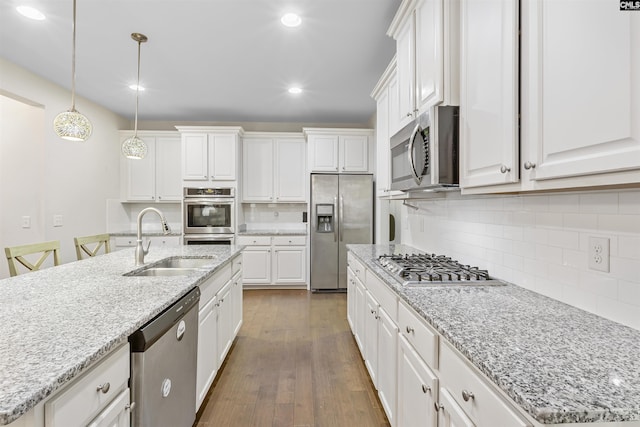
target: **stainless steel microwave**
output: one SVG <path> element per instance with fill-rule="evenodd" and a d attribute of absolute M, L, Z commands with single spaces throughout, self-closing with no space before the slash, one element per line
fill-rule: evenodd
<path fill-rule="evenodd" d="M 459 106 L 436 106 L 419 116 L 390 138 L 390 173 L 392 190 L 410 191 L 424 189 L 433 189 L 451 187 L 457 187 L 459 183 Z"/>

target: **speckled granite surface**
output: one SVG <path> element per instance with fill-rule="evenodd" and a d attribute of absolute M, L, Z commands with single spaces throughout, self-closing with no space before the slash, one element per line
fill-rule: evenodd
<path fill-rule="evenodd" d="M 349 249 L 475 365 L 481 371 L 536 420 L 543 424 L 630 421 L 640 420 L 640 331 L 622 325 L 514 285 L 469 287 L 455 286 L 420 288 L 403 288 L 398 281 L 372 261 L 384 253 L 420 253 L 416 249 L 402 245 L 348 245 Z"/>
<path fill-rule="evenodd" d="M 239 236 L 247 235 L 248 236 L 264 236 L 262 235 L 271 236 L 283 235 L 296 236 L 307 236 L 307 231 L 303 229 L 259 229 L 257 230 L 248 230 L 240 231 L 236 234 Z"/>
<path fill-rule="evenodd" d="M 113 237 L 131 237 L 129 236 L 137 237 L 137 230 L 120 230 L 122 231 L 110 232 L 109 235 Z M 165 235 L 161 230 L 153 231 L 146 231 L 146 229 L 143 233 L 143 238 L 149 236 L 163 236 Z M 166 235 L 171 236 L 182 236 L 181 230 L 175 230 L 172 228 L 170 232 Z"/>
<path fill-rule="evenodd" d="M 0 425 L 8 424 L 33 407 L 65 383 L 84 371 L 100 358 L 126 341 L 129 335 L 207 278 L 241 252 L 242 246 L 208 246 L 183 246 L 171 248 L 152 248 L 145 259 L 148 265 L 165 257 L 178 256 L 209 257 L 215 260 L 211 270 L 183 277 L 123 277 L 122 274 L 136 269 L 134 261 L 134 249 L 128 249 L 11 278 L 0 280 L 0 330 L 2 337 L 0 348 Z"/>

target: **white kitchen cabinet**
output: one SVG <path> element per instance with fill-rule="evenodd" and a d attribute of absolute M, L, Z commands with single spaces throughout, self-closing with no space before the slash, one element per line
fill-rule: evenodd
<path fill-rule="evenodd" d="M 438 411 L 438 427 L 476 427 L 476 426 L 457 403 L 446 389 L 440 389 L 439 402 L 437 405 Z"/>
<path fill-rule="evenodd" d="M 404 427 L 437 427 L 437 413 L 434 409 L 434 404 L 438 402 L 438 380 L 436 375 L 425 363 L 412 346 L 404 337 L 400 335 L 398 349 L 397 372 L 397 425 Z"/>
<path fill-rule="evenodd" d="M 310 172 L 352 173 L 369 172 L 371 161 L 370 157 L 373 152 L 370 148 L 374 133 L 369 129 L 344 129 L 304 128 L 303 131 L 307 137 L 308 145 L 308 163 Z"/>
<path fill-rule="evenodd" d="M 377 374 L 378 394 L 384 410 L 391 425 L 396 425 L 397 409 L 397 371 L 395 368 L 397 365 L 398 328 L 393 319 L 387 314 L 385 310 L 379 307 L 378 312 L 378 341 L 377 356 L 378 370 Z"/>
<path fill-rule="evenodd" d="M 502 85 L 500 100 L 495 96 L 501 85 L 487 77 L 495 73 L 483 72 L 478 58 L 462 66 L 463 85 L 477 77 L 482 87 L 490 89 L 484 95 L 474 83 L 461 100 L 461 170 L 463 193 L 511 192 L 575 188 L 636 183 L 640 182 L 640 124 L 632 118 L 640 116 L 640 85 L 635 78 L 640 57 L 640 22 L 633 14 L 621 12 L 605 1 L 590 1 L 580 5 L 579 20 L 575 18 L 572 0 L 522 1 L 519 15 L 516 1 L 488 2 L 491 7 L 479 8 L 476 2 L 463 2 L 462 15 L 478 25 L 491 13 L 501 20 L 501 31 L 521 27 L 520 60 L 505 43 L 514 41 L 497 35 L 498 27 L 494 25 L 493 32 L 477 31 L 479 40 L 472 40 L 469 49 L 479 43 L 494 60 L 481 59 L 484 64 L 504 63 L 503 74 L 508 67 L 521 70 L 514 80 L 520 80 L 520 141 L 507 135 L 519 126 L 506 100 L 514 100 L 519 88 L 515 85 Z M 483 117 L 480 105 L 494 105 L 493 110 L 504 107 L 492 117 Z M 465 112 L 474 119 L 465 125 Z M 472 53 L 463 55 L 463 62 L 470 57 Z M 595 81 L 599 90 L 590 90 Z"/>
<path fill-rule="evenodd" d="M 417 116 L 436 104 L 457 105 L 459 98 L 458 80 L 459 66 L 459 0 L 403 0 L 389 28 L 387 34 L 396 40 L 398 94 L 397 127 L 390 128 L 393 134 Z"/>
<path fill-rule="evenodd" d="M 198 185 L 197 180 L 204 186 L 206 182 L 225 181 L 237 181 L 238 157 L 238 148 L 243 132 L 242 127 L 224 126 L 216 127 L 194 126 L 177 126 L 182 138 L 182 179 L 189 185 Z"/>
<path fill-rule="evenodd" d="M 217 301 L 214 295 L 203 307 L 199 309 L 198 343 L 197 356 L 196 399 L 196 411 L 199 409 L 217 373 L 217 312 L 216 307 Z"/>
<path fill-rule="evenodd" d="M 355 294 L 354 298 L 355 304 L 355 324 L 354 337 L 364 359 L 365 349 L 364 343 L 365 343 L 367 307 L 366 293 L 366 289 L 363 283 L 355 277 L 355 288 L 354 286 Z"/>
<path fill-rule="evenodd" d="M 143 244 L 145 248 L 149 241 L 151 244 L 150 249 L 161 247 L 175 247 L 181 245 L 181 237 L 176 235 L 166 236 L 147 236 L 143 234 Z M 112 236 L 110 239 L 110 245 L 113 250 L 120 250 L 131 247 L 135 247 L 137 238 L 136 236 Z"/>
<path fill-rule="evenodd" d="M 271 287 L 277 287 L 306 286 L 306 236 L 245 236 L 238 236 L 237 244 L 245 246 L 243 253 L 243 282 L 246 287 L 263 287 L 267 285 Z"/>
<path fill-rule="evenodd" d="M 519 178 L 518 155 L 518 30 L 518 2 L 514 0 L 461 0 L 461 21 L 460 132 L 461 153 L 460 180 L 462 188 L 516 182 Z"/>
<path fill-rule="evenodd" d="M 221 367 L 232 345 L 234 336 L 233 335 L 234 328 L 233 321 L 233 309 L 234 307 L 232 297 L 232 282 L 228 281 L 218 293 L 217 296 L 216 307 L 218 311 L 217 332 L 217 366 Z"/>
<path fill-rule="evenodd" d="M 306 143 L 300 134 L 247 133 L 243 141 L 243 202 L 306 202 Z"/>
<path fill-rule="evenodd" d="M 105 425 L 102 420 L 110 420 L 120 421 L 122 417 L 121 412 L 128 418 L 129 390 L 128 386 L 129 376 L 129 345 L 126 344 L 108 355 L 88 372 L 76 380 L 68 387 L 45 403 L 44 407 L 45 421 L 45 427 L 64 427 L 83 426 L 89 424 L 92 420 L 96 420 L 96 426 Z M 111 424 L 127 426 L 129 424 Z"/>
<path fill-rule="evenodd" d="M 130 389 L 128 388 L 120 393 L 92 422 L 88 424 L 88 427 L 130 427 L 131 412 L 130 395 Z"/>
<path fill-rule="evenodd" d="M 181 146 L 179 132 L 163 131 L 138 131 L 138 135 L 147 144 L 148 152 L 144 159 L 136 160 L 128 159 L 122 156 L 121 161 L 123 176 L 122 194 L 125 200 L 130 201 L 178 202 L 182 200 L 181 165 Z M 122 131 L 119 138 L 123 141 L 133 135 L 133 131 Z"/>
<path fill-rule="evenodd" d="M 232 315 L 232 324 L 233 336 L 236 336 L 238 334 L 243 323 L 243 318 L 242 314 L 243 306 L 243 296 L 242 273 L 238 271 L 232 279 L 233 306 L 232 307 L 233 314 Z M 243 258 L 239 257 L 239 261 Z"/>
<path fill-rule="evenodd" d="M 364 350 L 363 352 L 365 364 L 371 378 L 374 387 L 378 388 L 377 380 L 378 380 L 378 324 L 379 314 L 379 306 L 377 301 L 368 290 L 365 293 L 365 308 L 364 331 Z"/>

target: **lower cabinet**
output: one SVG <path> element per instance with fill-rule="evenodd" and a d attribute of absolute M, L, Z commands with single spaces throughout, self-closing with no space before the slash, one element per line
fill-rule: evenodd
<path fill-rule="evenodd" d="M 150 248 L 165 247 L 171 247 L 180 246 L 181 236 L 143 236 L 143 243 L 146 247 L 148 241 L 151 245 Z M 110 238 L 110 248 L 114 251 L 136 246 L 137 240 L 137 236 L 115 236 Z"/>
<path fill-rule="evenodd" d="M 246 287 L 279 286 L 295 286 L 306 285 L 306 236 L 238 236 L 236 244 L 245 246 L 243 253 L 243 276 L 242 281 Z"/>
<path fill-rule="evenodd" d="M 434 409 L 434 404 L 438 402 L 438 380 L 435 373 L 428 367 L 404 336 L 400 335 L 399 339 L 397 369 L 397 425 L 411 427 L 437 427 L 437 413 Z"/>
<path fill-rule="evenodd" d="M 201 291 L 201 296 L 199 304 L 199 320 L 197 366 L 196 383 L 196 411 L 199 409 L 231 347 L 242 323 L 242 289 L 241 285 L 242 267 L 242 257 L 238 256 L 199 286 Z"/>

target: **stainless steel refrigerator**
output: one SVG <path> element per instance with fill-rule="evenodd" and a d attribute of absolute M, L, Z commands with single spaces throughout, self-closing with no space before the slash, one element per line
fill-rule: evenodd
<path fill-rule="evenodd" d="M 346 244 L 369 244 L 373 242 L 373 176 L 369 174 L 311 174 L 311 206 L 310 243 L 311 261 L 310 288 L 315 291 L 344 291 L 347 287 L 347 275 L 346 271 L 347 259 Z"/>

